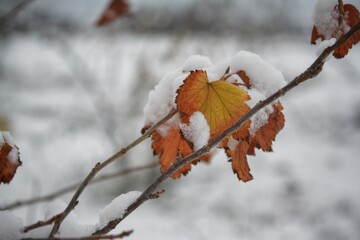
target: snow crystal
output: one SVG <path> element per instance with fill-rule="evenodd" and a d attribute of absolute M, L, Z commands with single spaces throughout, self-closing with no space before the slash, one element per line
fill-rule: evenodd
<path fill-rule="evenodd" d="M 206 120 L 204 116 L 201 112 L 194 112 L 190 118 L 190 122 L 189 125 L 184 124 L 180 124 L 180 127 L 183 134 L 186 139 L 193 143 L 194 147 L 195 152 L 196 151 L 202 147 L 207 144 L 210 136 L 210 129 Z"/>
<path fill-rule="evenodd" d="M 319 45 L 316 51 L 316 56 L 319 57 L 326 48 L 330 47 L 335 44 L 336 40 L 335 38 L 330 38 L 332 39 L 322 41 Z M 330 55 L 325 59 L 328 60 L 333 56 L 331 55 Z"/>
<path fill-rule="evenodd" d="M 22 220 L 18 218 L 14 215 L 8 211 L 0 211 L 0 239 L 5 240 L 21 239 L 21 231 L 23 228 L 23 224 Z"/>
<path fill-rule="evenodd" d="M 0 148 L 5 142 L 8 143 L 12 148 L 12 149 L 7 156 L 10 162 L 15 165 L 19 164 L 19 160 L 18 162 L 19 156 L 19 152 L 17 146 L 16 146 L 12 137 L 10 133 L 6 131 L 2 131 L 1 133 L 0 131 Z"/>
<path fill-rule="evenodd" d="M 316 4 L 312 19 L 316 27 L 319 34 L 323 35 L 325 39 L 330 39 L 332 36 L 333 32 L 337 29 L 338 25 L 338 13 L 339 12 L 335 11 L 335 7 L 339 1 L 335 0 L 318 0 Z"/>
<path fill-rule="evenodd" d="M 252 87 L 256 89 L 266 97 L 268 97 L 286 84 L 285 80 L 282 73 L 270 64 L 264 60 L 259 56 L 253 53 L 245 51 L 240 51 L 234 56 L 230 62 L 230 72 L 235 73 L 242 70 L 245 71 L 250 80 Z"/>
<path fill-rule="evenodd" d="M 102 209 L 101 208 L 100 213 L 99 226 L 101 227 L 105 226 L 109 221 L 122 217 L 125 213 L 127 208 L 138 198 L 139 198 L 142 193 L 143 192 L 136 191 L 132 191 L 125 194 L 122 194 L 116 198 L 111 201 L 111 203 L 106 206 Z"/>

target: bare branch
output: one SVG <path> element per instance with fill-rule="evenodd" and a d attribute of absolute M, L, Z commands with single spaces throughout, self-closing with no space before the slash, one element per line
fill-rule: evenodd
<path fill-rule="evenodd" d="M 149 199 L 158 199 L 163 192 L 164 194 L 165 190 L 163 189 L 150 195 Z"/>
<path fill-rule="evenodd" d="M 121 239 L 130 235 L 133 233 L 133 230 L 128 230 L 130 231 L 125 231 L 119 234 L 113 235 L 108 235 L 92 236 L 76 238 L 24 238 L 20 240 L 23 240 L 62 240 L 108 240 L 117 239 Z"/>
<path fill-rule="evenodd" d="M 43 221 L 38 221 L 37 223 L 24 227 L 23 232 L 26 233 L 37 228 L 38 228 L 48 225 L 52 224 L 52 223 L 60 218 L 63 213 L 59 213 L 61 214 L 58 214 L 54 216 L 47 220 Z"/>
<path fill-rule="evenodd" d="M 64 211 L 62 216 L 55 222 L 53 227 L 49 236 L 51 238 L 57 233 L 62 222 L 73 209 L 83 191 L 86 187 L 99 171 L 108 165 L 124 155 L 131 149 L 146 139 L 150 137 L 153 132 L 160 126 L 173 117 L 178 111 L 173 109 L 162 119 L 155 124 L 139 137 L 136 139 L 126 147 L 122 149 L 106 160 L 101 163 L 96 164 L 88 175 L 79 186 L 76 191 L 68 205 Z"/>
<path fill-rule="evenodd" d="M 129 206 L 122 217 L 112 220 L 105 226 L 92 234 L 95 235 L 100 235 L 108 233 L 112 230 L 124 219 L 145 202 L 150 199 L 153 193 L 161 183 L 169 177 L 176 171 L 185 165 L 190 163 L 199 157 L 208 152 L 225 138 L 238 129 L 249 119 L 263 108 L 284 95 L 292 89 L 302 83 L 317 76 L 322 70 L 322 68 L 327 57 L 336 49 L 360 29 L 360 22 L 348 32 L 337 40 L 335 44 L 330 47 L 325 49 L 322 53 L 313 63 L 309 68 L 295 78 L 285 86 L 264 100 L 258 103 L 248 112 L 230 127 L 221 134 L 206 145 L 197 151 L 175 163 L 162 174 L 147 188 L 137 200 Z"/>
<path fill-rule="evenodd" d="M 10 11 L 0 18 L 0 28 L 2 28 L 4 26 L 20 12 L 26 8 L 29 5 L 33 2 L 35 1 L 33 0 L 24 0 L 19 3 L 12 9 Z"/>
<path fill-rule="evenodd" d="M 5 206 L 2 208 L 0 208 L 0 210 L 10 210 L 19 207 L 26 206 L 41 202 L 48 201 L 49 201 L 57 197 L 70 192 L 76 189 L 81 183 L 82 182 L 79 182 L 68 186 L 49 194 L 43 196 L 32 198 L 26 200 L 18 201 L 15 202 Z M 159 165 L 158 162 L 153 162 L 155 163 L 152 163 L 136 167 L 130 168 L 112 173 L 102 175 L 96 178 L 88 184 L 90 185 L 114 178 L 123 176 L 131 173 L 148 169 L 155 167 Z"/>

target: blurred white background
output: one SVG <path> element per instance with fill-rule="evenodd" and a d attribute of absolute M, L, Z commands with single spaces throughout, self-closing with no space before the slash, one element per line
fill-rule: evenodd
<path fill-rule="evenodd" d="M 108 1 L 82 0 L 45 1 L 36 0 L 0 29 L 0 129 L 10 131 L 20 149 L 22 164 L 10 185 L 0 185 L 0 206 L 19 200 L 45 194 L 83 179 L 96 162 L 104 160 L 139 135 L 143 125 L 142 110 L 147 100 L 148 93 L 166 73 L 178 68 L 192 54 L 208 55 L 215 64 L 227 59 L 240 50 L 248 50 L 258 54 L 282 71 L 288 82 L 307 68 L 315 58 L 316 46 L 309 45 L 312 27 L 311 16 L 315 2 L 295 0 L 288 1 L 200 0 L 173 1 L 161 0 L 129 0 L 131 15 L 102 28 L 95 27 L 94 23 L 106 6 Z M 224 154 L 219 152 L 209 164 L 196 165 L 186 177 L 176 181 L 170 179 L 162 186 L 166 191 L 159 200 L 150 201 L 142 206 L 120 224 L 116 231 L 135 229 L 131 239 L 304 239 L 354 240 L 360 239 L 360 94 L 359 46 L 355 46 L 344 60 L 329 59 L 319 77 L 296 88 L 282 99 L 286 122 L 274 145 L 274 153 L 259 153 L 249 160 L 254 180 L 245 184 L 237 180 Z M 118 195 L 131 190 L 144 190 L 159 173 L 159 167 L 91 186 L 83 194 L 75 211 L 80 222 L 89 223 L 96 221 L 100 209 Z M 103 172 L 110 172 L 155 161 L 150 146 L 150 141 L 146 141 Z M 22 218 L 26 225 L 42 219 L 48 202 L 19 208 L 12 212 Z M 0 1 L 0 17 L 16 5 L 20 1 Z M 71 194 L 58 197 L 68 203 Z M 354 4 L 360 9 L 359 0 L 353 0 Z"/>

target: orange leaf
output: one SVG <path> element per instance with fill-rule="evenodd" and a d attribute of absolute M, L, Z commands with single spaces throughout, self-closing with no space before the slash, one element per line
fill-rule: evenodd
<path fill-rule="evenodd" d="M 316 44 L 316 40 L 320 38 L 323 42 L 324 38 L 324 36 L 319 34 L 316 26 L 313 26 L 311 38 L 311 44 Z"/>
<path fill-rule="evenodd" d="M 360 40 L 360 31 L 358 31 L 350 38 L 339 47 L 335 49 L 333 55 L 337 58 L 343 58 L 348 52 L 352 47 L 353 45 L 357 44 Z M 355 26 L 360 20 L 359 12 L 356 7 L 350 4 L 345 4 L 344 7 L 344 11 L 347 17 L 346 20 L 347 25 L 351 27 Z"/>
<path fill-rule="evenodd" d="M 168 130 L 167 135 L 163 136 L 157 132 L 152 133 L 152 147 L 155 155 L 158 155 L 160 158 L 161 169 L 160 169 L 162 173 L 168 169 L 176 160 L 183 158 L 193 153 L 192 146 L 182 135 L 179 128 L 173 127 Z M 175 179 L 180 177 L 181 174 L 186 175 L 191 169 L 191 164 L 187 164 L 173 174 L 171 177 Z M 194 164 L 201 160 L 208 160 L 210 155 L 206 155 L 202 157 L 194 160 Z"/>
<path fill-rule="evenodd" d="M 237 145 L 233 151 L 229 147 L 229 140 L 227 139 L 222 142 L 221 146 L 224 148 L 227 155 L 230 159 L 234 173 L 236 173 L 239 179 L 245 182 L 249 181 L 253 179 L 252 175 L 250 173 L 250 168 L 247 161 L 247 155 L 255 155 L 255 147 L 264 151 L 271 152 L 272 150 L 272 143 L 278 133 L 284 126 L 285 119 L 283 113 L 280 111 L 283 109 L 281 104 L 279 103 L 273 106 L 273 112 L 269 116 L 268 121 L 265 125 L 258 129 L 253 137 L 250 137 L 250 134 L 246 135 L 245 125 L 232 135 L 235 140 L 237 136 L 241 136 Z"/>
<path fill-rule="evenodd" d="M 273 112 L 269 115 L 268 122 L 257 131 L 255 135 L 252 139 L 254 146 L 267 152 L 271 152 L 272 150 L 272 141 L 274 141 L 276 136 L 279 132 L 284 126 L 285 120 L 283 113 L 281 111 L 283 108 L 280 102 L 279 104 L 273 105 Z"/>
<path fill-rule="evenodd" d="M 233 124 L 249 110 L 249 108 L 246 104 L 245 101 L 249 100 L 249 97 L 245 91 L 238 87 L 232 84 L 222 80 L 220 80 L 209 82 L 206 71 L 201 70 L 191 71 L 189 76 L 184 80 L 184 84 L 177 91 L 178 95 L 176 101 L 182 122 L 188 123 L 191 116 L 194 112 L 200 111 L 204 116 L 207 121 L 210 128 L 210 140 L 217 136 Z"/>
<path fill-rule="evenodd" d="M 100 27 L 101 26 L 103 26 L 111 22 L 117 18 L 121 16 L 123 16 L 128 13 L 129 9 L 129 8 L 128 4 L 126 0 L 112 0 L 111 2 L 104 11 L 101 15 L 99 19 L 97 20 L 96 25 Z"/>
<path fill-rule="evenodd" d="M 226 153 L 229 158 L 232 165 L 233 172 L 237 174 L 238 179 L 244 182 L 245 182 L 249 181 L 253 179 L 253 177 L 250 173 L 250 168 L 246 156 L 248 151 L 249 145 L 248 141 L 244 140 L 242 140 L 238 141 L 234 150 L 232 150 L 228 147 L 229 141 L 229 139 L 225 139 L 222 143 L 222 147 L 224 147 Z"/>
<path fill-rule="evenodd" d="M 227 155 L 230 159 L 234 173 L 236 173 L 239 179 L 245 182 L 250 180 L 253 178 L 250 172 L 250 168 L 247 161 L 247 155 L 255 155 L 255 147 L 264 151 L 271 152 L 272 150 L 272 143 L 279 132 L 284 126 L 285 120 L 282 110 L 283 108 L 280 102 L 277 103 L 272 105 L 273 110 L 271 114 L 269 114 L 267 123 L 258 129 L 252 137 L 249 130 L 250 129 L 251 121 L 249 120 L 244 124 L 243 124 L 241 128 L 231 135 L 231 138 L 236 139 L 237 143 L 235 147 L 233 142 L 232 145 L 234 146 L 229 147 L 229 138 L 222 141 L 221 146 L 224 148 Z M 239 71 L 236 73 L 243 81 L 245 86 L 250 89 L 252 87 L 250 79 L 245 71 Z"/>
<path fill-rule="evenodd" d="M 246 154 L 248 150 L 249 145 L 248 142 L 244 141 L 239 141 L 239 142 L 235 149 L 234 154 L 231 161 L 233 170 L 237 175 L 239 179 L 245 182 L 249 181 L 253 179 L 253 177 L 250 173 L 250 168 L 247 159 Z"/>
<path fill-rule="evenodd" d="M 236 73 L 243 81 L 245 86 L 249 89 L 251 88 L 250 78 L 248 76 L 245 71 L 241 70 Z"/>
<path fill-rule="evenodd" d="M 338 58 L 342 58 L 347 55 L 348 51 L 352 48 L 353 45 L 357 44 L 360 40 L 360 33 L 359 31 L 356 33 L 350 38 L 336 49 L 335 49 L 333 53 L 334 57 Z M 350 27 L 352 27 L 356 25 L 360 20 L 359 12 L 357 8 L 354 6 L 350 4 L 344 4 L 344 9 L 346 25 Z M 318 32 L 318 30 L 316 26 L 314 26 L 312 32 L 311 38 L 311 42 L 312 44 L 316 44 L 316 40 L 320 38 L 323 42 L 325 40 L 325 36 Z M 331 37 L 338 38 L 338 30 L 340 29 L 331 29 L 332 31 Z M 336 5 L 335 10 L 338 11 L 338 5 Z M 329 26 L 330 29 L 333 26 Z"/>
<path fill-rule="evenodd" d="M 13 151 L 12 153 L 13 148 L 16 148 L 16 154 L 17 152 L 17 148 L 18 147 L 10 145 L 7 141 L 5 137 L 4 139 L 1 132 L 0 133 L 0 142 L 4 142 L 0 145 L 0 183 L 9 183 L 13 178 L 16 172 L 18 166 L 22 164 L 20 160 L 18 155 L 14 155 Z"/>

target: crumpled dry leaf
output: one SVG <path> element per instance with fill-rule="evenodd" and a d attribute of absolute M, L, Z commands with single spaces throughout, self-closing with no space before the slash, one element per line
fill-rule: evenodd
<path fill-rule="evenodd" d="M 19 153 L 17 146 L 12 143 L 12 140 L 10 135 L 6 132 L 0 132 L 0 184 L 4 183 L 8 184 L 13 178 L 15 174 L 17 169 L 22 163 L 20 160 Z"/>
<path fill-rule="evenodd" d="M 359 31 L 356 33 L 336 49 L 335 49 L 333 53 L 334 57 L 338 58 L 338 59 L 342 58 L 347 55 L 347 54 L 352 47 L 353 45 L 357 44 L 360 40 L 360 33 Z M 357 8 L 351 4 L 344 4 L 345 21 L 348 26 L 351 27 L 355 26 L 360 20 L 359 12 Z M 313 26 L 311 38 L 311 42 L 312 44 L 316 44 L 316 40 L 321 39 L 322 41 L 326 40 L 324 36 L 320 33 L 318 31 L 317 27 Z M 338 28 L 336 29 L 328 29 L 332 32 L 331 37 L 336 38 L 337 38 L 341 37 L 344 33 L 340 35 L 338 35 L 339 30 Z M 338 7 L 336 4 L 335 10 L 339 12 Z M 331 26 L 328 27 L 331 28 Z"/>
<path fill-rule="evenodd" d="M 116 19 L 129 13 L 129 6 L 126 0 L 112 0 L 105 10 L 103 12 L 99 18 L 96 23 L 96 25 L 100 27 L 108 24 L 112 22 Z"/>
<path fill-rule="evenodd" d="M 152 146 L 154 155 L 159 155 L 159 161 L 161 165 L 161 169 L 160 169 L 162 173 L 168 169 L 173 163 L 193 153 L 193 150 L 191 145 L 182 135 L 178 127 L 171 127 L 163 137 L 159 132 L 154 132 L 152 135 Z M 181 177 L 181 174 L 186 175 L 191 169 L 191 164 L 187 164 L 177 171 L 170 176 L 175 179 Z M 205 160 L 205 161 L 209 160 L 210 155 L 207 154 L 195 160 L 191 163 L 195 164 L 201 160 Z"/>

